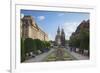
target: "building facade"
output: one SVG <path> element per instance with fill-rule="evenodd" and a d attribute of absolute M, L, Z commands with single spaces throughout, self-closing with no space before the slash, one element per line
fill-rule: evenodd
<path fill-rule="evenodd" d="M 42 40 L 43 41 L 48 41 L 48 35 L 40 28 L 39 27 L 36 23 L 34 18 L 31 16 L 24 16 L 21 20 L 21 37 L 25 39 L 27 38 L 38 39 Z"/>

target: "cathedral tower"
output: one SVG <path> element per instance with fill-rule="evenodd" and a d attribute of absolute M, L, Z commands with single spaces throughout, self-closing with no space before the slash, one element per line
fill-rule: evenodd
<path fill-rule="evenodd" d="M 57 45 L 61 45 L 61 41 L 60 36 L 61 38 L 60 33 L 60 28 L 58 26 L 57 34 L 55 40 L 55 44 Z"/>
<path fill-rule="evenodd" d="M 64 29 L 62 29 L 61 34 L 61 45 L 64 46 L 65 46 L 65 36 Z"/>

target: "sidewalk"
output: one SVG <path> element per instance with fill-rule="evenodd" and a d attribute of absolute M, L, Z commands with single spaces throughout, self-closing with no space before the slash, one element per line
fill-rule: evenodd
<path fill-rule="evenodd" d="M 53 49 L 52 48 L 49 52 L 45 53 L 39 55 L 34 58 L 28 59 L 30 60 L 25 60 L 24 64 L 25 63 L 37 62 L 40 62 L 51 53 L 55 50 Z"/>
<path fill-rule="evenodd" d="M 86 56 L 84 56 L 78 53 L 71 51 L 67 49 L 65 50 L 68 52 L 77 59 L 80 60 L 87 60 L 90 59 Z"/>

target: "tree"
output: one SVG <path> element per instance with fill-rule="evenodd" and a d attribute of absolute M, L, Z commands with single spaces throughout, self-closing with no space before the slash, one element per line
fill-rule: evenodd
<path fill-rule="evenodd" d="M 31 38 L 26 38 L 24 42 L 25 53 L 29 53 L 29 52 L 33 51 L 33 39 Z"/>
<path fill-rule="evenodd" d="M 72 36 L 69 41 L 69 46 L 74 47 L 75 47 L 79 48 L 80 44 L 80 41 L 79 36 Z"/>
<path fill-rule="evenodd" d="M 21 61 L 22 63 L 25 59 L 25 52 L 24 45 L 24 41 L 21 37 Z"/>
<path fill-rule="evenodd" d="M 45 41 L 46 48 L 49 48 L 50 46 L 50 42 Z"/>
<path fill-rule="evenodd" d="M 82 54 L 85 49 L 89 51 L 89 32 L 88 31 L 84 29 L 80 29 L 80 30 L 79 34 L 75 35 L 70 37 L 69 46 L 73 47 L 80 48 L 80 51 Z"/>
<path fill-rule="evenodd" d="M 82 29 L 80 33 L 80 48 L 84 50 L 84 49 L 89 50 L 89 32 L 87 32 L 87 31 Z"/>
<path fill-rule="evenodd" d="M 32 52 L 35 53 L 37 52 L 37 48 L 36 43 L 33 39 L 32 46 L 33 44 L 32 48 Z"/>
<path fill-rule="evenodd" d="M 43 45 L 41 44 L 41 40 L 37 39 L 34 39 L 34 41 L 36 44 L 37 51 L 38 50 L 40 50 L 41 49 Z"/>

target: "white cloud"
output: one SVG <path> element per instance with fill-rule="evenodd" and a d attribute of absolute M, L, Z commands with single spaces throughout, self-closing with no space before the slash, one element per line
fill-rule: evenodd
<path fill-rule="evenodd" d="M 39 16 L 37 17 L 40 21 L 45 19 L 45 16 Z"/>
<path fill-rule="evenodd" d="M 70 23 L 67 22 L 63 24 L 62 27 L 64 30 L 66 35 L 66 39 L 70 39 L 69 38 L 74 31 L 75 33 L 75 31 L 77 27 L 80 23 L 81 22 L 68 22 Z"/>

